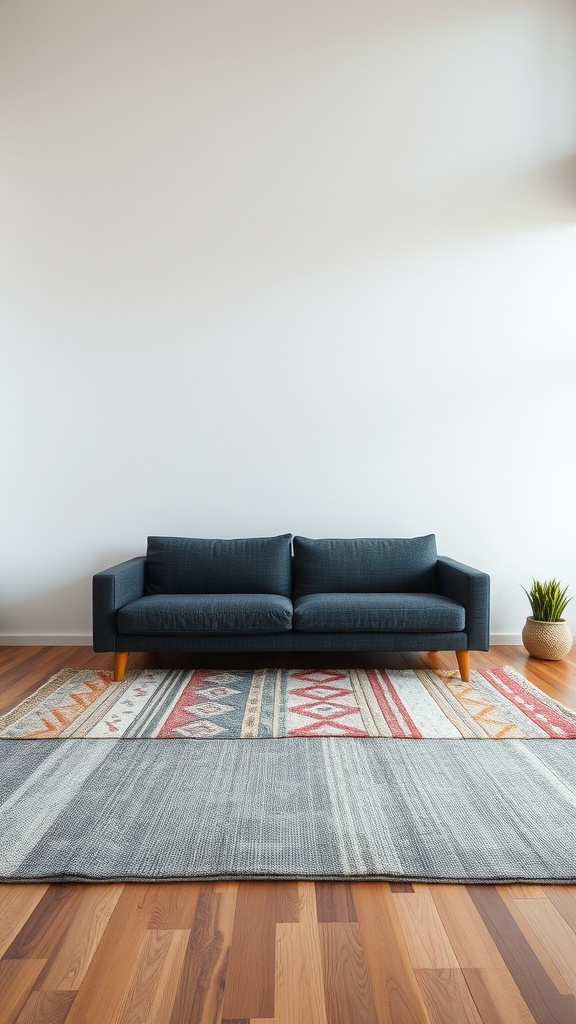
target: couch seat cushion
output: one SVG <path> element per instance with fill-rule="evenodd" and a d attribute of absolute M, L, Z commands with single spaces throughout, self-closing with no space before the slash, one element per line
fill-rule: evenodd
<path fill-rule="evenodd" d="M 293 584 L 295 597 L 313 593 L 387 593 L 410 592 L 420 593 L 437 591 L 437 554 L 435 536 L 431 534 L 423 537 L 405 538 L 311 539 L 298 536 L 294 537 Z"/>
<path fill-rule="evenodd" d="M 282 595 L 259 594 L 199 594 L 184 595 L 164 594 L 140 598 L 118 610 L 118 631 L 123 634 L 182 635 L 188 634 L 245 633 L 274 633 L 291 629 L 292 618 L 292 602 Z"/>
<path fill-rule="evenodd" d="M 465 626 L 465 609 L 457 603 L 443 596 L 418 593 L 413 594 L 395 593 L 374 594 L 358 593 L 326 593 L 322 594 L 310 594 L 297 599 L 294 606 L 293 629 L 304 632 L 443 632 L 462 631 Z"/>
<path fill-rule="evenodd" d="M 145 594 L 273 594 L 291 597 L 291 534 L 281 536 L 227 540 L 149 536 L 145 566 Z"/>

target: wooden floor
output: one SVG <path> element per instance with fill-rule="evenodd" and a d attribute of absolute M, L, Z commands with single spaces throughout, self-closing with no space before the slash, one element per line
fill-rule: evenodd
<path fill-rule="evenodd" d="M 484 886 L 327 882 L 239 882 L 190 884 L 0 885 L 0 1024 L 157 1024 L 469 1024 L 576 1024 L 576 886 Z M 0 714 L 6 712 L 61 667 L 111 667 L 111 657 L 93 654 L 89 648 L 18 648 L 0 648 Z M 552 696 L 576 709 L 576 653 L 561 663 L 535 662 L 521 648 L 498 647 L 472 657 L 472 667 L 509 663 Z M 456 667 L 453 655 L 362 657 L 362 665 Z M 131 656 L 129 667 L 180 663 L 164 657 Z M 361 659 L 321 656 L 306 663 L 332 666 L 359 663 Z M 266 655 L 266 660 L 235 658 L 233 664 L 282 664 Z M 194 664 L 223 665 L 226 661 L 194 658 Z"/>

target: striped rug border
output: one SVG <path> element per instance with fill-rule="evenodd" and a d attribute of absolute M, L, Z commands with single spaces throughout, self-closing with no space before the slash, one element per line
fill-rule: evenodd
<path fill-rule="evenodd" d="M 249 669 L 150 669 L 129 671 L 122 683 L 114 682 L 110 671 L 63 669 L 0 719 L 0 739 L 146 739 L 237 739 L 301 738 L 488 739 L 576 739 L 576 713 L 535 687 L 510 665 L 472 671 L 469 683 L 463 682 L 455 670 L 361 668 L 339 669 L 273 668 Z"/>

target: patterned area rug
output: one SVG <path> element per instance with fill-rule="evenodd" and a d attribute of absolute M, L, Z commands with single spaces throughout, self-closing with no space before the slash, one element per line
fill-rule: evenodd
<path fill-rule="evenodd" d="M 554 701 L 509 666 L 473 672 L 469 683 L 463 683 L 456 671 L 348 669 L 328 670 L 272 669 L 228 671 L 204 670 L 129 672 L 122 683 L 113 682 L 110 672 L 62 670 L 0 721 L 0 738 L 33 740 L 74 738 L 251 739 L 328 737 L 418 739 L 576 739 L 576 713 Z"/>

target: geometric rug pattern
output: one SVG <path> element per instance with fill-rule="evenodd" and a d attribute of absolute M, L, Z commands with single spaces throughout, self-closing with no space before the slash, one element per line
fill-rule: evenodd
<path fill-rule="evenodd" d="M 123 682 L 114 682 L 110 672 L 64 669 L 0 720 L 0 738 L 29 740 L 78 738 L 99 739 L 237 739 L 312 738 L 316 737 L 422 739 L 576 739 L 576 713 L 550 698 L 509 666 L 473 671 L 469 682 L 463 682 L 456 671 L 352 669 L 311 669 L 279 668 L 248 670 L 148 670 L 128 672 Z"/>

